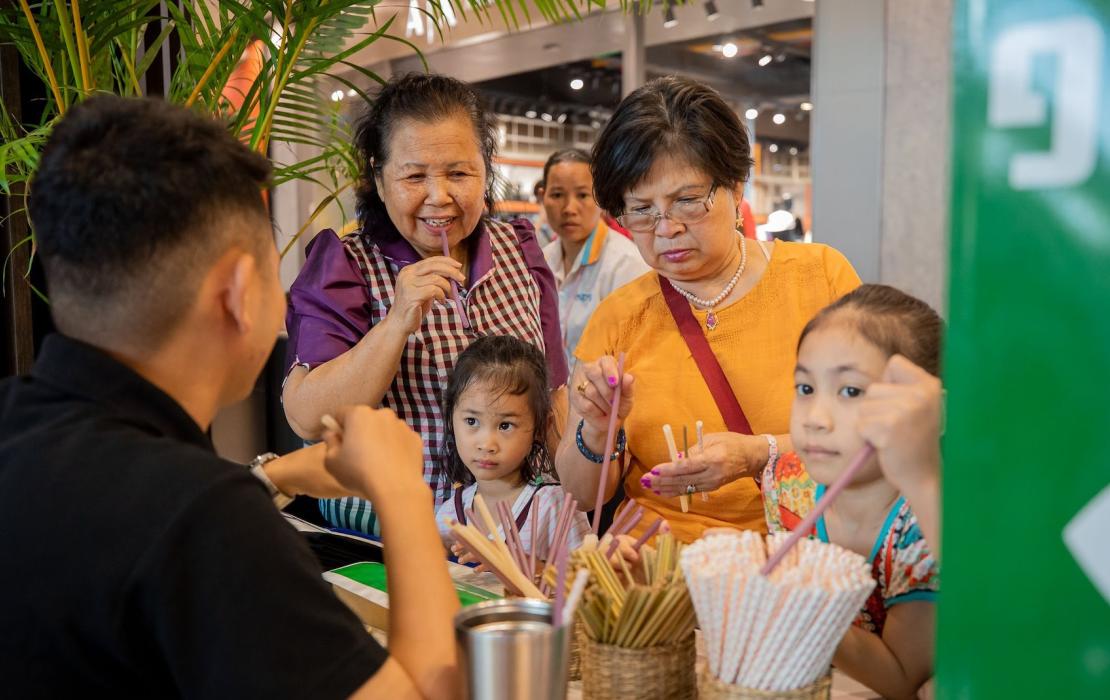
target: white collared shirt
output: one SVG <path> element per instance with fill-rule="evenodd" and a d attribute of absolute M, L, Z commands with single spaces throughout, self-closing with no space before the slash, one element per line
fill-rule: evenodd
<path fill-rule="evenodd" d="M 555 277 L 559 292 L 560 324 L 569 367 L 574 367 L 574 352 L 583 331 L 597 306 L 610 293 L 652 269 L 643 260 L 636 246 L 621 234 L 609 230 L 604 221 L 600 221 L 597 227 L 587 240 L 568 273 L 564 273 L 563 250 L 559 238 L 543 247 L 544 256 Z"/>

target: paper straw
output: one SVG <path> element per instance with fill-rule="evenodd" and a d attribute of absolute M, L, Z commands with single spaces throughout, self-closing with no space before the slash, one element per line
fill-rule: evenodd
<path fill-rule="evenodd" d="M 577 571 L 576 575 L 571 587 L 571 590 L 566 599 L 562 613 L 561 625 L 565 627 L 571 625 L 582 596 L 589 581 L 589 569 L 583 568 Z"/>
<path fill-rule="evenodd" d="M 618 419 L 618 412 L 623 382 L 625 353 L 621 352 L 618 357 L 616 385 L 610 406 L 609 420 L 605 445 L 605 450 L 602 454 L 602 465 L 594 510 L 594 517 L 592 525 L 593 534 L 598 534 L 602 508 L 604 504 L 605 489 L 607 485 L 612 453 L 615 439 Z"/>
<path fill-rule="evenodd" d="M 470 325 L 463 305 L 459 294 L 457 281 L 451 280 L 452 297 L 465 329 L 469 329 Z M 445 228 L 440 231 L 442 247 L 444 257 L 451 258 L 450 248 Z"/>
<path fill-rule="evenodd" d="M 765 564 L 761 572 L 764 576 L 769 575 L 797 542 L 811 532 L 816 522 L 874 453 L 874 448 L 868 442 L 857 454 L 845 470 L 828 489 L 803 520 L 791 533 L 786 541 Z"/>

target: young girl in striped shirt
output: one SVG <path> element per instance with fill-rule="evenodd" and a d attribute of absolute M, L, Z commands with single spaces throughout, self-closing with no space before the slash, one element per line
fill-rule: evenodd
<path fill-rule="evenodd" d="M 472 343 L 458 358 L 443 396 L 443 414 L 447 420 L 443 454 L 446 474 L 456 484 L 451 498 L 441 505 L 435 514 L 443 541 L 458 555 L 449 531 L 452 521 L 465 523 L 475 495 L 480 493 L 490 511 L 495 513 L 499 503 L 507 503 L 513 515 L 525 550 L 531 552 L 535 547 L 537 558 L 543 560 L 551 547 L 558 514 L 566 493 L 554 479 L 552 461 L 545 441 L 553 416 L 544 355 L 532 344 L 511 336 L 486 336 Z M 584 513 L 575 511 L 568 537 L 570 549 L 576 548 L 590 528 Z"/>

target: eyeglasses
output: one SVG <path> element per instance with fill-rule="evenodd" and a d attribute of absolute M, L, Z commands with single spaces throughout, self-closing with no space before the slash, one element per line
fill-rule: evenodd
<path fill-rule="evenodd" d="M 677 201 L 665 212 L 652 211 L 632 212 L 627 212 L 617 217 L 618 222 L 625 228 L 631 231 L 641 233 L 652 233 L 664 216 L 676 224 L 690 225 L 698 223 L 706 218 L 713 205 L 713 198 L 718 186 L 714 185 L 705 197 L 691 198 L 684 198 Z"/>

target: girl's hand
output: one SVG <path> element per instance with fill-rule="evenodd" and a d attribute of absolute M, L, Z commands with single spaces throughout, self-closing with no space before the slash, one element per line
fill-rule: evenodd
<path fill-rule="evenodd" d="M 689 457 L 676 462 L 667 462 L 657 466 L 641 478 L 641 484 L 659 496 L 667 498 L 686 494 L 688 485 L 694 485 L 698 493 L 711 492 L 737 479 L 756 475 L 767 463 L 769 452 L 767 439 L 757 436 L 726 432 L 704 434 L 702 451 L 692 445 Z"/>
<path fill-rule="evenodd" d="M 471 556 L 470 551 L 461 545 L 456 543 L 451 546 L 451 553 L 457 558 L 457 562 L 462 565 L 479 564 L 475 567 L 475 571 L 484 572 L 488 570 L 479 561 Z"/>
<path fill-rule="evenodd" d="M 857 428 L 861 436 L 875 447 L 884 476 L 902 492 L 912 491 L 924 484 L 935 483 L 939 473 L 942 388 L 940 380 L 900 355 L 895 355 L 889 360 L 881 381 L 871 384 L 860 402 Z"/>
<path fill-rule="evenodd" d="M 618 381 L 622 382 L 621 387 L 621 397 L 617 412 L 620 423 L 630 414 L 633 405 L 634 377 L 626 372 L 622 377 L 617 378 L 617 359 L 611 356 L 603 356 L 594 362 L 580 366 L 570 383 L 570 397 L 571 407 L 585 422 L 583 429 L 583 436 L 592 449 L 605 440 L 608 428 L 611 403 Z M 604 451 L 604 445 L 600 445 L 596 452 Z"/>
<path fill-rule="evenodd" d="M 462 264 L 451 258 L 436 255 L 408 265 L 401 269 L 396 278 L 393 303 L 386 320 L 393 320 L 407 335 L 417 331 L 434 302 L 450 298 L 452 281 L 465 285 L 466 278 L 462 270 Z"/>

